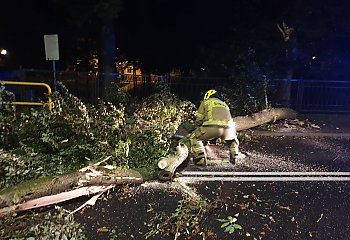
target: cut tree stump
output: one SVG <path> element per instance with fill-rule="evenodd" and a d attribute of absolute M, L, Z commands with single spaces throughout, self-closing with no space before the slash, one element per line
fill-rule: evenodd
<path fill-rule="evenodd" d="M 167 157 L 163 158 L 158 162 L 158 166 L 160 170 L 158 174 L 159 179 L 162 180 L 170 180 L 173 176 L 178 166 L 182 164 L 187 158 L 189 153 L 188 148 L 185 144 L 181 143 L 176 147 L 176 154 L 174 155 L 168 155 Z"/>

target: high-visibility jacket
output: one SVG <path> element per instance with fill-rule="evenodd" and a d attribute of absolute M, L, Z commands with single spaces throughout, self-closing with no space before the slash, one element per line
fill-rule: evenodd
<path fill-rule="evenodd" d="M 196 125 L 199 126 L 208 126 L 225 127 L 223 128 L 229 127 L 232 122 L 232 117 L 228 105 L 224 102 L 217 98 L 213 97 L 206 100 L 202 101 L 196 115 Z"/>

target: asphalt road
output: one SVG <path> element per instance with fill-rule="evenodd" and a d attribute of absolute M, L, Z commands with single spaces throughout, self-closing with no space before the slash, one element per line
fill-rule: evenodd
<path fill-rule="evenodd" d="M 139 239 L 145 239 L 145 235 L 149 230 L 148 226 L 155 214 L 163 212 L 168 216 L 174 213 L 179 201 L 190 194 L 194 194 L 199 197 L 216 206 L 201 220 L 200 225 L 202 231 L 208 233 L 207 239 L 262 239 L 273 240 L 288 239 L 292 240 L 317 239 L 327 240 L 350 239 L 350 190 L 349 181 L 239 181 L 230 182 L 220 181 L 210 181 L 187 183 L 188 188 L 176 181 L 167 183 L 150 182 L 137 186 L 131 186 L 117 190 L 106 195 L 93 206 L 75 215 L 76 219 L 85 225 L 87 233 L 89 239 Z M 350 172 L 350 139 L 333 137 L 304 137 L 300 135 L 296 137 L 262 136 L 255 136 L 249 141 L 242 141 L 241 149 L 248 154 L 247 158 L 239 161 L 234 166 L 227 162 L 225 151 L 219 151 L 215 153 L 221 156 L 221 160 L 214 160 L 209 162 L 209 166 L 202 168 L 191 166 L 185 166 L 183 171 L 257 172 Z M 241 225 L 242 229 L 230 234 L 224 232 L 218 219 L 223 219 L 229 216 L 237 216 L 237 223 Z M 205 239 L 201 236 L 193 237 L 189 235 L 179 235 L 178 239 Z M 167 236 L 157 235 L 148 239 L 174 239 L 174 236 Z M 75 203 L 65 206 L 72 210 L 79 204 Z"/>

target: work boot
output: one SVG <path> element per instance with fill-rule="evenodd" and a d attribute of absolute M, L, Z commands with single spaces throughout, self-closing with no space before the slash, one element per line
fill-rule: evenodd
<path fill-rule="evenodd" d="M 195 159 L 194 158 L 194 163 L 198 166 L 206 166 L 207 165 L 207 161 L 206 161 L 205 157 L 201 157 L 203 158 Z"/>
<path fill-rule="evenodd" d="M 235 154 L 231 153 L 230 152 L 230 157 L 229 162 L 233 164 L 234 166 L 236 162 Z"/>
<path fill-rule="evenodd" d="M 230 159 L 229 161 L 234 165 L 236 162 L 236 160 L 243 159 L 247 156 L 246 155 L 240 152 L 236 153 L 230 153 Z"/>

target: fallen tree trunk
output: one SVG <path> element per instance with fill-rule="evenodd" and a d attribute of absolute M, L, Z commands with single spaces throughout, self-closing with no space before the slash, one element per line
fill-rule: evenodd
<path fill-rule="evenodd" d="M 72 198 L 75 193 L 77 198 L 83 194 L 89 194 L 91 189 L 95 189 L 93 193 L 104 191 L 112 186 L 123 184 L 139 184 L 147 180 L 155 179 L 168 180 L 172 178 L 178 166 L 186 160 L 189 152 L 188 148 L 185 144 L 181 143 L 177 147 L 176 155 L 169 155 L 161 159 L 158 164 L 159 169 L 158 176 L 150 175 L 148 171 L 140 169 L 111 170 L 98 166 L 89 166 L 77 172 L 69 174 L 58 176 L 42 178 L 20 184 L 14 187 L 0 191 L 0 215 L 13 211 L 23 210 L 32 208 L 36 206 L 43 206 L 68 200 Z M 237 131 L 249 129 L 267 123 L 282 119 L 293 119 L 297 116 L 296 112 L 288 108 L 279 108 L 261 111 L 250 116 L 243 116 L 235 117 Z M 54 195 L 54 198 L 49 198 L 49 201 L 45 196 Z M 74 191 L 82 187 L 84 191 Z M 31 202 L 32 199 L 37 199 L 39 202 Z M 98 192 L 93 186 L 100 187 Z M 63 194 L 66 190 L 71 192 Z M 94 188 L 85 188 L 90 186 Z"/>
<path fill-rule="evenodd" d="M 0 217 L 7 214 L 11 212 L 15 212 L 33 209 L 51 205 L 59 203 L 76 198 L 87 195 L 93 195 L 98 196 L 104 192 L 114 187 L 114 184 L 109 186 L 95 186 L 81 187 L 73 190 L 52 195 L 42 197 L 26 201 L 22 203 L 17 204 L 6 207 L 0 209 Z"/>
<path fill-rule="evenodd" d="M 0 191 L 0 208 L 15 205 L 19 207 L 8 209 L 11 210 L 24 210 L 20 205 L 27 201 L 61 193 L 65 191 L 73 190 L 78 188 L 82 188 L 98 186 L 98 187 L 105 186 L 114 186 L 124 184 L 139 184 L 147 180 L 156 178 L 156 176 L 151 176 L 146 170 L 138 169 L 140 170 L 126 169 L 122 170 L 116 169 L 111 170 L 106 168 L 95 166 L 89 166 L 76 172 L 68 174 L 50 177 L 41 178 L 23 183 L 13 187 Z M 7 211 L 0 209 L 0 213 L 7 212 Z M 58 200 L 55 202 L 60 202 L 63 200 Z M 72 199 L 70 197 L 64 200 Z M 89 191 L 85 192 L 89 194 Z M 80 195 L 75 197 L 82 196 Z"/>
<path fill-rule="evenodd" d="M 239 131 L 248 129 L 264 124 L 278 120 L 285 119 L 295 119 L 297 116 L 297 112 L 289 108 L 271 108 L 273 109 L 264 110 L 254 114 L 246 116 L 240 116 L 236 117 L 233 119 L 236 124 L 236 130 Z"/>

